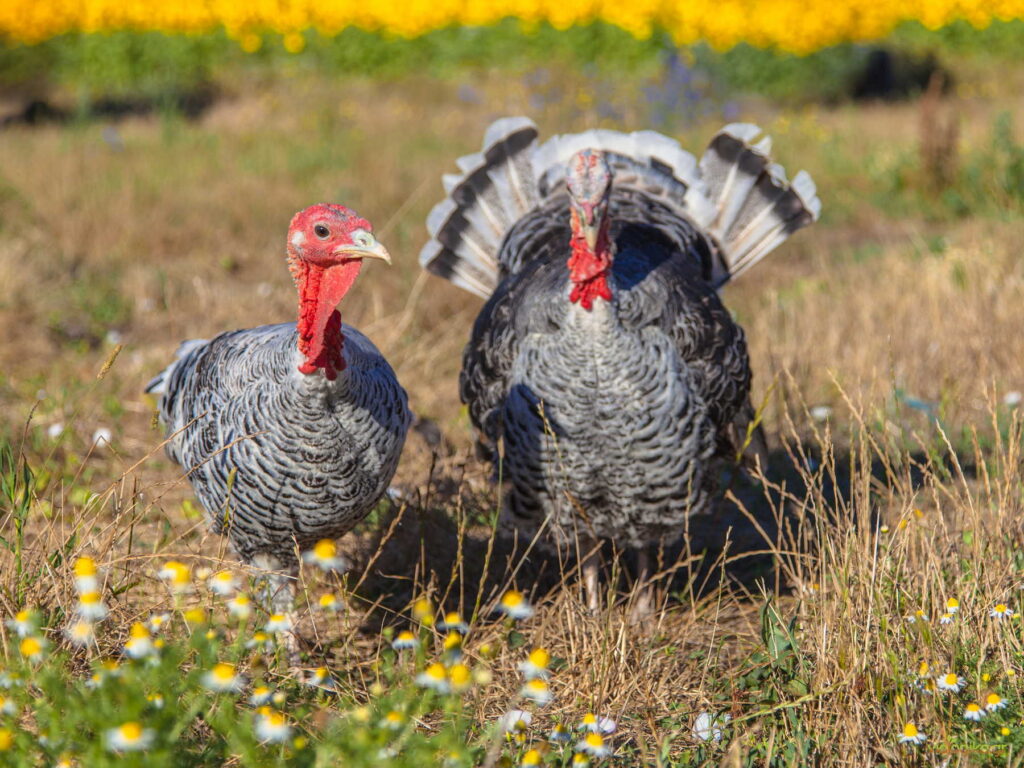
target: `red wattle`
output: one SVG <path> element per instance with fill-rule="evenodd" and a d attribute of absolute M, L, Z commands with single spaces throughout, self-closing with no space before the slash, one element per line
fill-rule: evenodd
<path fill-rule="evenodd" d="M 569 297 L 571 303 L 579 303 L 586 310 L 592 309 L 594 300 L 600 297 L 610 302 L 612 295 L 607 279 L 612 260 L 608 244 L 607 223 L 604 223 L 599 231 L 595 250 L 591 250 L 582 233 L 574 232 L 570 242 L 572 253 L 567 263 L 570 280 L 574 285 Z"/>
<path fill-rule="evenodd" d="M 355 281 L 362 264 L 361 260 L 354 260 L 325 268 L 302 262 L 297 277 L 299 293 L 298 348 L 307 359 L 299 366 L 299 372 L 310 374 L 322 367 L 327 378 L 333 380 L 344 365 L 342 353 L 343 339 L 341 332 L 341 319 L 336 307 Z"/>

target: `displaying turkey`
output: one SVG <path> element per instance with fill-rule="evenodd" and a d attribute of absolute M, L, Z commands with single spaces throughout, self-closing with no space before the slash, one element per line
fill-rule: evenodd
<path fill-rule="evenodd" d="M 501 519 L 521 535 L 579 548 L 590 608 L 598 605 L 596 548 L 603 539 L 638 551 L 642 582 L 649 577 L 648 545 L 681 536 L 686 516 L 709 511 L 713 482 L 710 463 L 715 456 L 736 456 L 735 432 L 746 435 L 751 372 L 744 336 L 716 293 L 729 280 L 750 268 L 797 230 L 819 218 L 820 204 L 811 178 L 802 171 L 789 183 L 782 168 L 769 160 L 770 141 L 752 124 L 728 124 L 714 137 L 699 163 L 673 140 L 650 130 L 628 134 L 602 130 L 557 136 L 538 146 L 536 125 L 524 117 L 500 119 L 487 129 L 482 152 L 458 159 L 460 174 L 443 177 L 448 197 L 431 211 L 427 221 L 431 238 L 419 257 L 424 268 L 487 300 L 476 321 L 462 360 L 461 391 L 485 455 L 501 463 L 499 475 L 507 484 Z M 634 611 L 649 612 L 650 589 L 642 589 Z"/>
<path fill-rule="evenodd" d="M 362 519 L 382 497 L 395 471 L 411 419 L 406 396 L 388 362 L 366 336 L 342 322 L 336 308 L 359 274 L 364 258 L 391 262 L 387 250 L 372 236 L 370 223 L 343 206 L 320 204 L 301 211 L 290 221 L 286 257 L 299 294 L 298 322 L 257 327 L 183 343 L 174 362 L 148 384 L 146 392 L 161 393 L 160 415 L 169 436 L 167 456 L 187 469 L 195 493 L 205 509 L 215 531 L 226 534 L 242 560 L 279 573 L 272 578 L 275 612 L 290 610 L 297 553 L 313 547 L 319 540 L 340 537 Z"/>

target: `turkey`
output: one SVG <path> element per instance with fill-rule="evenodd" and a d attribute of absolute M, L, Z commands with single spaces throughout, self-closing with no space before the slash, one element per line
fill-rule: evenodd
<path fill-rule="evenodd" d="M 188 470 L 191 483 L 216 533 L 226 533 L 241 560 L 272 572 L 270 590 L 275 613 L 288 613 L 292 608 L 297 555 L 324 539 L 334 539 L 346 533 L 372 509 L 385 492 L 395 472 L 411 418 L 405 393 L 388 362 L 366 336 L 341 321 L 337 306 L 353 284 L 366 258 L 391 262 L 387 250 L 372 236 L 370 223 L 340 205 L 319 204 L 295 214 L 288 231 L 287 262 L 299 295 L 298 321 L 224 333 L 212 339 L 184 342 L 175 361 L 149 383 L 146 391 L 160 394 L 159 412 L 168 434 L 167 456 Z"/>
<path fill-rule="evenodd" d="M 525 117 L 499 119 L 486 132 L 482 151 L 456 161 L 461 173 L 443 177 L 447 197 L 430 212 L 427 223 L 431 238 L 419 256 L 425 269 L 485 299 L 463 356 L 459 391 L 477 431 L 478 445 L 506 485 L 501 523 L 524 537 L 578 550 L 590 609 L 599 607 L 596 549 L 605 540 L 637 550 L 641 584 L 650 580 L 649 545 L 681 536 L 687 516 L 709 512 L 713 489 L 712 460 L 742 450 L 752 412 L 749 404 L 750 368 L 744 335 L 718 297 L 720 287 L 753 266 L 797 230 L 818 219 L 820 204 L 811 178 L 803 171 L 791 181 L 769 157 L 770 140 L 750 124 L 728 124 L 714 137 L 699 163 L 673 140 L 649 130 L 627 134 L 601 130 L 558 136 L 538 145 L 536 126 Z M 641 616 L 650 611 L 650 588 L 640 589 L 633 611 Z"/>

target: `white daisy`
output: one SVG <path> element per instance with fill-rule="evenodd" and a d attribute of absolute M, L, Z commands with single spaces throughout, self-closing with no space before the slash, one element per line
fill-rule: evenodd
<path fill-rule="evenodd" d="M 151 631 L 155 633 L 160 631 L 166 627 L 170 622 L 172 617 L 169 613 L 152 614 L 147 622 L 147 625 Z"/>
<path fill-rule="evenodd" d="M 254 687 L 248 699 L 250 704 L 257 707 L 265 705 L 270 701 L 273 694 L 272 690 L 267 685 L 259 685 Z"/>
<path fill-rule="evenodd" d="M 95 636 L 94 625 L 90 622 L 83 619 L 73 622 L 66 627 L 64 632 L 70 643 L 76 646 L 83 647 L 91 645 L 95 640 Z"/>
<path fill-rule="evenodd" d="M 415 635 L 409 630 L 404 630 L 399 633 L 392 642 L 392 647 L 397 650 L 409 649 L 414 648 L 419 645 L 419 641 Z"/>
<path fill-rule="evenodd" d="M 99 592 L 84 592 L 79 597 L 79 601 L 75 609 L 78 615 L 84 619 L 92 621 L 98 621 L 104 619 L 108 614 L 108 610 Z"/>
<path fill-rule="evenodd" d="M 1008 704 L 1004 698 L 993 692 L 988 694 L 985 699 L 985 708 L 987 712 L 994 712 L 1003 708 Z"/>
<path fill-rule="evenodd" d="M 530 618 L 534 612 L 532 607 L 523 594 L 515 590 L 510 590 L 505 593 L 496 607 L 495 610 L 515 620 L 521 620 Z"/>
<path fill-rule="evenodd" d="M 705 711 L 701 711 L 696 717 L 692 731 L 693 736 L 698 740 L 720 742 L 723 737 L 723 727 L 731 718 L 730 714 L 725 714 L 717 716 Z"/>
<path fill-rule="evenodd" d="M 963 688 L 966 683 L 965 679 L 955 673 L 948 673 L 936 679 L 936 684 L 940 690 L 953 693 L 957 693 Z"/>
<path fill-rule="evenodd" d="M 615 721 L 606 717 L 598 717 L 592 713 L 586 713 L 578 726 L 579 729 L 604 735 L 610 735 L 616 731 L 617 725 Z"/>
<path fill-rule="evenodd" d="M 172 591 L 180 594 L 188 592 L 192 589 L 192 582 L 191 569 L 186 565 L 178 561 L 170 560 L 172 561 L 166 561 L 157 575 L 162 580 L 167 582 Z"/>
<path fill-rule="evenodd" d="M 14 701 L 6 697 L 0 696 L 0 713 L 7 715 L 12 715 L 16 713 L 17 709 Z"/>
<path fill-rule="evenodd" d="M 340 604 L 337 598 L 333 593 L 328 592 L 323 594 L 319 597 L 318 604 L 321 610 L 330 613 L 334 613 L 338 611 L 340 607 Z"/>
<path fill-rule="evenodd" d="M 80 593 L 95 592 L 99 590 L 98 570 L 94 558 L 87 556 L 82 556 L 77 559 L 74 565 L 74 570 L 76 590 Z"/>
<path fill-rule="evenodd" d="M 565 726 L 561 724 L 556 724 L 550 732 L 548 737 L 551 742 L 562 744 L 569 742 L 572 737 L 571 731 Z"/>
<path fill-rule="evenodd" d="M 550 676 L 549 668 L 550 660 L 550 654 L 543 648 L 538 647 L 531 651 L 527 659 L 519 664 L 519 669 L 527 680 L 535 679 L 539 678 L 546 679 Z"/>
<path fill-rule="evenodd" d="M 252 614 L 252 601 L 246 594 L 240 594 L 227 601 L 228 612 L 233 616 L 240 619 L 246 619 Z"/>
<path fill-rule="evenodd" d="M 303 553 L 302 558 L 304 562 L 318 567 L 324 571 L 337 571 L 346 570 L 346 560 L 339 555 L 337 546 L 335 541 L 328 539 L 322 539 L 310 550 Z"/>
<path fill-rule="evenodd" d="M 261 742 L 274 743 L 282 743 L 288 740 L 292 731 L 287 719 L 283 714 L 271 710 L 267 707 L 262 707 L 257 714 L 255 728 L 256 735 Z"/>
<path fill-rule="evenodd" d="M 264 632 L 258 631 L 253 634 L 252 638 L 246 641 L 245 647 L 248 649 L 255 649 L 262 650 L 266 652 L 273 652 L 275 648 L 273 637 Z"/>
<path fill-rule="evenodd" d="M 442 693 L 447 693 L 450 689 L 446 671 L 443 665 L 439 663 L 434 663 L 416 677 L 416 683 L 421 686 Z"/>
<path fill-rule="evenodd" d="M 958 612 L 960 607 L 959 599 L 951 597 L 947 599 L 945 607 L 946 607 L 946 612 L 950 614 L 954 614 Z"/>
<path fill-rule="evenodd" d="M 238 674 L 234 665 L 222 662 L 217 664 L 210 670 L 203 675 L 203 684 L 210 690 L 216 692 L 229 692 L 236 693 L 240 691 L 245 684 L 244 678 Z"/>
<path fill-rule="evenodd" d="M 527 681 L 520 691 L 520 695 L 527 699 L 531 700 L 541 706 L 545 705 L 551 701 L 553 697 L 547 682 L 542 679 L 538 678 Z"/>
<path fill-rule="evenodd" d="M 503 732 L 513 732 L 524 731 L 532 724 L 533 716 L 530 712 L 519 709 L 514 709 L 505 713 L 500 720 L 500 725 Z"/>
<path fill-rule="evenodd" d="M 330 674 L 329 670 L 325 667 L 320 667 L 309 672 L 304 681 L 307 685 L 329 691 L 335 690 L 335 684 L 333 679 Z"/>
<path fill-rule="evenodd" d="M 20 637 L 26 637 L 34 634 L 38 626 L 38 617 L 34 611 L 30 609 L 24 609 L 16 613 L 13 618 L 6 620 L 6 625 Z"/>
<path fill-rule="evenodd" d="M 909 722 L 904 725 L 902 733 L 899 739 L 899 743 L 904 743 L 914 745 L 919 745 L 924 743 L 927 738 L 926 734 L 919 730 L 915 723 Z"/>
<path fill-rule="evenodd" d="M 999 603 L 990 612 L 990 616 L 997 619 L 1011 618 L 1014 614 L 1014 612 L 1007 604 Z"/>
<path fill-rule="evenodd" d="M 146 626 L 142 623 L 136 622 L 132 627 L 130 633 L 130 637 L 123 647 L 124 652 L 130 657 L 136 659 L 144 658 L 155 654 L 157 649 L 152 641 L 150 633 Z"/>
<path fill-rule="evenodd" d="M 984 717 L 986 713 L 984 709 L 976 703 L 972 702 L 966 706 L 963 713 L 963 717 L 968 720 L 978 722 Z"/>
<path fill-rule="evenodd" d="M 227 570 L 223 570 L 216 573 L 209 579 L 208 584 L 209 588 L 217 595 L 225 597 L 232 594 L 238 589 L 239 583 L 234 574 Z"/>
<path fill-rule="evenodd" d="M 118 752 L 139 751 L 148 749 L 154 740 L 155 734 L 152 729 L 142 727 L 138 722 L 128 722 L 116 728 L 110 729 L 106 732 L 107 746 L 109 750 Z"/>
<path fill-rule="evenodd" d="M 953 623 L 954 619 L 954 614 L 950 613 L 944 613 L 940 618 L 939 623 L 942 625 L 948 625 Z"/>
<path fill-rule="evenodd" d="M 45 638 L 36 636 L 29 636 L 22 639 L 19 645 L 19 651 L 21 656 L 33 662 L 41 660 L 44 656 L 48 644 Z"/>
<path fill-rule="evenodd" d="M 264 628 L 266 632 L 273 633 L 280 633 L 290 631 L 292 627 L 291 619 L 285 614 L 272 614 L 269 618 Z"/>
<path fill-rule="evenodd" d="M 602 736 L 596 732 L 590 732 L 581 740 L 576 745 L 576 750 L 589 755 L 595 758 L 601 758 L 605 757 L 611 753 L 611 749 L 605 744 Z"/>
<path fill-rule="evenodd" d="M 469 625 L 464 621 L 459 612 L 448 612 L 445 616 L 443 620 L 437 624 L 439 630 L 447 632 L 456 632 L 462 635 L 467 635 L 469 632 Z"/>

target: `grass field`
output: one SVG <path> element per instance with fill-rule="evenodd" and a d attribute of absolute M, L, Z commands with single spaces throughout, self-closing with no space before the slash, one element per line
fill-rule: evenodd
<path fill-rule="evenodd" d="M 195 122 L 172 115 L 6 129 L 0 135 L 0 435 L 4 448 L 0 603 L 5 616 L 31 605 L 49 617 L 51 652 L 65 644 L 60 630 L 74 607 L 72 561 L 86 554 L 99 562 L 110 613 L 95 644 L 37 666 L 19 659 L 19 638 L 2 629 L 8 666 L 47 681 L 8 689 L 18 711 L 2 715 L 22 766 L 78 749 L 84 765 L 105 765 L 100 733 L 122 715 L 154 724 L 154 752 L 117 759 L 146 765 L 293 764 L 519 764 L 558 721 L 572 727 L 588 711 L 617 720 L 610 760 L 623 765 L 1020 765 L 1024 748 L 1021 439 L 1024 248 L 1024 69 L 967 64 L 952 94 L 899 103 L 779 108 L 751 96 L 698 107 L 646 98 L 641 75 L 617 79 L 555 70 L 521 77 L 486 71 L 463 80 L 326 78 L 299 69 L 270 81 L 252 78 L 223 83 L 221 97 Z M 628 567 L 606 574 L 613 605 L 594 617 L 587 612 L 573 567 L 534 555 L 524 564 L 491 532 L 498 501 L 471 449 L 471 430 L 456 391 L 460 354 L 480 301 L 418 271 L 425 218 L 457 156 L 475 150 L 492 118 L 527 113 L 548 133 L 598 126 L 637 129 L 653 120 L 696 153 L 725 119 L 757 122 L 773 137 L 779 162 L 814 175 L 824 206 L 824 218 L 724 292 L 725 301 L 746 329 L 773 459 L 761 477 L 732 480 L 712 516 L 694 520 L 682 546 L 665 552 L 659 570 L 660 610 L 640 627 L 627 620 L 633 586 Z M 329 695 L 287 680 L 281 665 L 265 667 L 243 647 L 249 628 L 209 642 L 175 618 L 172 636 L 194 635 L 186 680 L 168 655 L 158 672 L 126 671 L 126 690 L 166 684 L 165 715 L 84 684 L 91 664 L 118 653 L 133 622 L 180 606 L 156 576 L 166 560 L 241 573 L 222 540 L 208 534 L 180 469 L 166 460 L 144 383 L 170 359 L 179 341 L 294 317 L 295 297 L 284 263 L 284 235 L 292 213 L 314 201 L 344 202 L 369 219 L 396 260 L 391 270 L 371 264 L 341 308 L 344 319 L 367 333 L 391 360 L 418 416 L 438 424 L 440 446 L 412 433 L 395 483 L 406 503 L 383 506 L 341 544 L 355 565 L 343 582 L 307 572 L 309 667 L 328 666 L 338 691 Z M 464 652 L 476 685 L 458 696 L 423 697 L 410 678 L 442 650 L 442 635 L 428 631 L 416 662 L 395 661 L 386 639 L 410 625 L 411 605 L 422 596 L 473 621 Z M 223 697 L 197 695 L 198 673 L 219 653 L 230 655 L 250 679 L 265 678 L 289 693 L 289 718 L 310 743 L 267 749 L 240 731 L 252 721 Z M 554 657 L 549 705 L 524 704 L 517 665 L 535 645 Z M 493 617 L 489 608 L 511 586 L 528 594 L 536 615 L 514 626 Z M 517 706 L 535 714 L 531 728 L 502 737 L 494 724 Z M 1007 703 L 972 723 L 963 712 L 992 693 Z M 184 602 L 202 604 L 226 628 L 222 601 L 201 589 Z M 705 711 L 721 726 L 721 740 L 699 738 L 693 728 Z M 336 591 L 348 607 L 335 615 L 316 607 L 322 591 Z M 570 765 L 573 749 L 553 748 L 538 755 L 545 764 Z M 898 743 L 908 722 L 928 736 L 921 746 Z M 947 672 L 965 678 L 959 693 L 934 689 Z M 408 720 L 396 732 L 375 723 L 392 710 Z M 54 747 L 56 722 L 78 734 Z M 939 623 L 950 597 L 960 602 L 950 624 Z M 989 615 L 999 603 L 1017 614 L 1005 619 Z"/>

